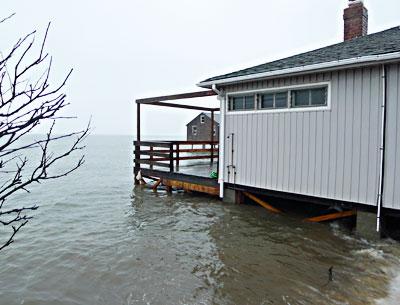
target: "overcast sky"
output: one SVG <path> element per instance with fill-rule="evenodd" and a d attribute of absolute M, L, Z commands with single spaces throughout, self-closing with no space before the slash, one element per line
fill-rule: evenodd
<path fill-rule="evenodd" d="M 135 119 L 134 102 L 136 98 L 198 90 L 196 83 L 209 77 L 277 59 L 342 41 L 343 37 L 343 10 L 347 5 L 347 0 L 305 0 L 301 1 L 287 0 L 167 0 L 70 0 L 66 1 L 44 0 L 1 0 L 2 15 L 17 14 L 14 18 L 0 27 L 1 34 L 0 49 L 5 50 L 19 37 L 37 28 L 39 38 L 43 34 L 48 21 L 53 22 L 46 50 L 53 56 L 54 80 L 58 79 L 73 66 L 74 72 L 65 90 L 71 103 L 69 112 L 79 116 L 76 121 L 62 124 L 61 130 L 81 128 L 92 115 L 93 134 L 134 134 Z M 149 106 L 143 112 L 143 134 L 184 135 L 186 123 L 197 113 L 193 111 L 165 109 Z M 400 25 L 400 0 L 364 0 L 369 12 L 369 33 Z M 216 99 L 195 99 L 196 104 L 216 105 Z"/>

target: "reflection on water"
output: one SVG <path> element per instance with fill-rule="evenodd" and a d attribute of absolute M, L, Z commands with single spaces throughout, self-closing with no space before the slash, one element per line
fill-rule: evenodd
<path fill-rule="evenodd" d="M 54 181 L 28 196 L 24 194 L 15 199 L 25 203 L 40 202 L 41 206 L 34 219 L 12 247 L 0 254 L 0 304 L 229 304 L 395 304 L 399 297 L 398 284 L 400 246 L 391 240 L 372 243 L 341 231 L 339 227 L 304 223 L 295 218 L 269 214 L 260 207 L 225 204 L 205 196 L 195 196 L 181 193 L 170 196 L 162 192 L 156 193 L 143 188 L 132 189 L 131 139 L 127 137 L 90 137 L 88 145 L 87 164 L 80 172 L 61 181 Z M 333 266 L 333 282 L 328 282 L 328 269 Z"/>

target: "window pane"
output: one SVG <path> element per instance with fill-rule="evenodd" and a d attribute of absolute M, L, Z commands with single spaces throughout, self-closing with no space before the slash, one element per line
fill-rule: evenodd
<path fill-rule="evenodd" d="M 248 109 L 254 109 L 255 107 L 254 103 L 255 99 L 254 96 L 247 96 L 243 97 L 245 98 L 245 107 L 243 108 Z"/>
<path fill-rule="evenodd" d="M 288 100 L 287 92 L 280 92 L 275 94 L 275 108 L 286 108 L 287 106 L 287 98 Z"/>
<path fill-rule="evenodd" d="M 263 94 L 262 96 L 261 94 L 260 107 L 262 109 L 264 109 L 273 108 L 274 96 L 274 94 Z"/>
<path fill-rule="evenodd" d="M 309 106 L 309 102 L 310 98 L 309 99 L 310 94 L 310 90 L 308 89 L 306 90 L 296 90 L 292 91 L 293 105 L 293 106 L 297 107 L 298 106 Z"/>
<path fill-rule="evenodd" d="M 243 110 L 244 108 L 244 98 L 242 97 L 233 97 L 231 100 L 231 110 Z"/>
<path fill-rule="evenodd" d="M 314 89 L 311 90 L 311 105 L 326 105 L 327 103 L 327 89 L 325 86 L 324 88 L 320 88 Z"/>

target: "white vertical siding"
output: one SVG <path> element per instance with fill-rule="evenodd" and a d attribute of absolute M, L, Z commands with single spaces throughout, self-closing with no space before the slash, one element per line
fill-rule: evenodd
<path fill-rule="evenodd" d="M 400 128 L 400 94 L 399 90 L 400 84 L 400 64 L 388 66 L 387 83 L 387 104 L 386 121 L 385 158 L 383 204 L 384 207 L 389 208 L 400 209 Z"/>
<path fill-rule="evenodd" d="M 382 91 L 379 67 L 369 67 L 271 80 L 254 82 L 250 85 L 230 85 L 224 89 L 229 93 L 254 89 L 262 89 L 327 81 L 331 81 L 331 110 L 313 111 L 295 112 L 226 114 L 226 136 L 234 132 L 235 142 L 234 163 L 237 172 L 236 183 L 242 185 L 332 199 L 376 205 L 379 165 L 380 107 Z M 231 163 L 231 142 L 226 139 L 226 165 Z M 233 175 L 229 181 L 226 174 L 225 182 L 233 183 Z M 397 189 L 400 197 L 400 176 Z M 396 135 L 400 144 L 400 129 Z M 400 115 L 400 106 L 396 115 Z M 400 156 L 400 149 L 395 152 Z M 400 82 L 398 77 L 394 81 Z"/>

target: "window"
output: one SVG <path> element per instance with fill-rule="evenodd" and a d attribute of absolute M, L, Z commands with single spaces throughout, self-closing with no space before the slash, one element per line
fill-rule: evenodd
<path fill-rule="evenodd" d="M 192 135 L 197 135 L 197 126 L 195 125 L 193 126 L 192 127 Z"/>
<path fill-rule="evenodd" d="M 204 124 L 205 122 L 205 117 L 206 116 L 202 115 L 201 114 L 200 119 L 201 124 Z"/>
<path fill-rule="evenodd" d="M 214 138 L 216 135 L 216 128 L 214 126 L 213 133 Z"/>
<path fill-rule="evenodd" d="M 255 110 L 255 96 L 253 95 L 249 95 L 245 96 L 241 96 L 231 97 L 229 100 L 229 109 L 230 111 L 247 110 Z"/>
<path fill-rule="evenodd" d="M 292 108 L 310 108 L 328 106 L 328 91 L 329 85 L 325 83 L 323 84 L 316 84 L 310 85 L 307 89 L 306 85 L 303 87 L 296 86 L 276 89 L 276 91 L 268 90 L 257 92 L 251 94 L 234 96 L 230 96 L 228 101 L 228 110 L 231 111 L 260 110 L 289 110 Z"/>
<path fill-rule="evenodd" d="M 279 92 L 273 93 L 261 94 L 259 98 L 259 105 L 258 109 L 264 109 L 283 108 L 287 108 L 288 102 L 288 92 L 286 91 L 284 92 Z"/>
<path fill-rule="evenodd" d="M 327 105 L 327 87 L 323 87 L 321 88 L 303 89 L 299 90 L 295 90 L 291 91 L 292 107 L 302 107 L 319 106 L 323 106 Z"/>

